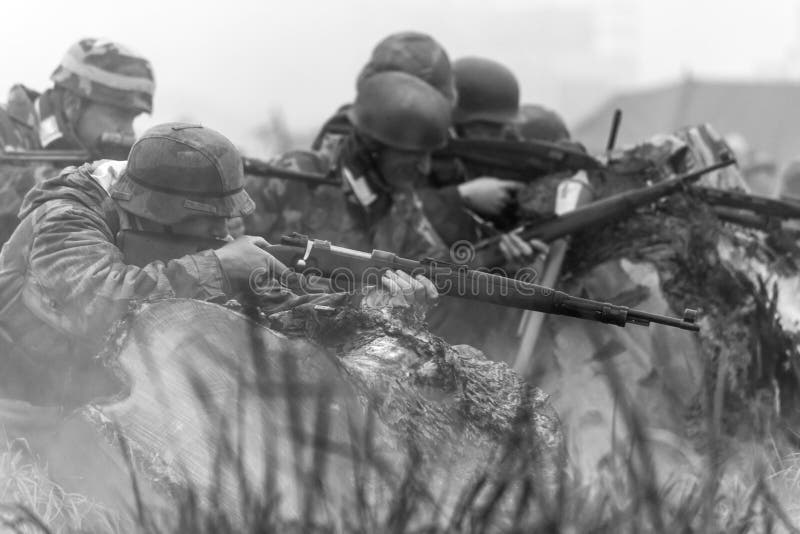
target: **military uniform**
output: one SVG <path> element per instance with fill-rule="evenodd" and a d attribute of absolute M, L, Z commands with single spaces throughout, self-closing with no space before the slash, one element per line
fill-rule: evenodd
<path fill-rule="evenodd" d="M 20 85 L 15 85 L 10 90 L 6 107 L 0 107 L 0 147 L 2 151 L 15 150 L 34 150 L 42 148 L 39 127 L 39 120 L 35 111 L 34 103 L 40 95 Z M 17 216 L 24 196 L 32 187 L 47 177 L 55 175 L 58 171 L 55 165 L 47 163 L 20 163 L 0 162 L 0 244 L 5 243 L 18 223 Z"/>
<path fill-rule="evenodd" d="M 246 292 L 264 314 L 279 312 L 306 304 L 348 305 L 348 295 L 312 294 L 297 295 L 278 285 L 262 286 L 256 296 L 249 291 L 247 269 L 226 271 L 232 256 L 209 250 L 172 259 L 156 260 L 139 267 L 125 255 L 119 231 L 172 226 L 199 220 L 197 231 L 209 231 L 206 222 L 247 215 L 254 205 L 244 189 L 241 158 L 232 143 L 215 132 L 196 125 L 173 123 L 152 127 L 132 148 L 127 161 L 105 160 L 66 170 L 34 187 L 24 199 L 21 222 L 0 254 L 0 393 L 0 428 L 9 438 L 24 437 L 34 451 L 51 464 L 50 475 L 68 491 L 77 491 L 101 502 L 130 509 L 134 500 L 118 503 L 130 490 L 127 467 L 116 448 L 111 448 L 95 435 L 96 429 L 73 411 L 89 403 L 128 392 L 127 374 L 104 352 L 117 324 L 140 303 L 157 299 L 184 298 L 222 302 Z M 356 295 L 358 304 L 373 305 L 383 294 L 367 293 L 365 300 Z M 268 256 L 256 244 L 248 243 L 263 256 Z M 100 472 L 99 479 L 85 475 Z M 251 257 L 244 264 L 259 262 Z M 65 457 L 77 460 L 63 463 Z"/>
<path fill-rule="evenodd" d="M 467 175 L 466 167 L 459 161 L 447 160 L 435 158 L 433 162 L 433 170 L 416 189 L 417 201 L 421 203 L 422 212 L 434 230 L 448 247 L 460 241 L 474 242 L 480 238 L 481 234 L 474 218 L 467 212 L 462 198 L 458 190 L 458 184 L 462 183 Z M 312 150 L 318 154 L 321 161 L 338 162 L 341 158 L 341 153 L 348 137 L 353 131 L 353 126 L 348 116 L 348 112 L 353 105 L 344 105 L 323 125 L 312 146 Z M 335 174 L 341 174 L 340 170 L 328 169 Z M 294 164 L 289 164 L 288 168 L 302 168 Z M 369 199 L 370 194 L 366 194 L 364 198 Z M 292 187 L 287 184 L 285 188 Z"/>
<path fill-rule="evenodd" d="M 214 253 L 209 251 L 165 263 L 157 262 L 142 269 L 126 265 L 114 241 L 121 224 L 119 213 L 107 191 L 124 166 L 124 162 L 89 164 L 65 172 L 39 185 L 27 197 L 21 212 L 23 220 L 0 255 L 0 297 L 5 304 L 0 314 L 1 331 L 12 354 L 6 354 L 4 366 L 15 365 L 19 373 L 4 372 L 2 388 L 6 395 L 47 404 L 68 401 L 72 393 L 91 396 L 94 360 L 114 322 L 121 318 L 132 303 L 148 298 L 187 297 L 204 299 L 221 298 L 225 295 L 225 279 Z"/>
<path fill-rule="evenodd" d="M 328 240 L 338 245 L 361 250 L 381 249 L 391 251 L 405 257 L 416 258 L 431 256 L 447 260 L 448 245 L 439 235 L 428 217 L 420 194 L 381 191 L 373 187 L 365 176 L 373 171 L 346 157 L 341 157 L 330 175 L 338 179 L 340 186 L 326 185 L 313 186 L 289 180 L 249 178 L 246 186 L 257 206 L 254 213 L 244 219 L 248 233 L 264 236 L 269 242 L 278 242 L 281 236 L 297 232 L 318 239 Z M 314 160 L 321 164 L 322 160 L 313 152 L 292 151 L 277 158 L 273 163 L 288 169 L 307 171 L 317 168 Z"/>
<path fill-rule="evenodd" d="M 4 395 L 42 405 L 78 405 L 103 393 L 96 385 L 109 386 L 102 363 L 95 358 L 114 324 L 137 302 L 161 298 L 189 298 L 224 301 L 234 296 L 238 288 L 226 277 L 216 253 L 210 250 L 172 260 L 152 262 L 140 268 L 126 262 L 116 239 L 121 229 L 141 229 L 140 217 L 169 226 L 193 214 L 215 212 L 221 217 L 246 215 L 254 206 L 247 193 L 234 185 L 212 195 L 188 188 L 211 188 L 221 169 L 241 167 L 240 158 L 231 144 L 226 152 L 202 148 L 202 127 L 179 124 L 159 126 L 152 136 L 134 145 L 128 162 L 106 160 L 64 170 L 60 175 L 36 186 L 26 197 L 21 211 L 22 221 L 0 254 L 0 343 L 3 370 L 0 388 Z M 153 167 L 150 158 L 158 164 L 166 157 L 141 156 L 155 143 L 164 143 L 169 135 L 182 137 L 181 146 L 199 146 L 205 151 L 194 159 L 216 158 L 218 163 L 192 166 L 184 149 L 181 158 L 192 171 L 191 176 L 164 163 L 166 170 Z M 266 310 L 283 309 L 315 297 L 297 295 L 277 287 L 258 301 Z M 187 192 L 163 185 L 164 181 L 184 186 Z M 151 179 L 160 182 L 155 192 L 148 189 Z"/>
<path fill-rule="evenodd" d="M 114 42 L 88 38 L 81 40 L 71 46 L 51 76 L 54 86 L 40 94 L 21 85 L 11 87 L 6 105 L 0 109 L 0 151 L 33 150 L 89 149 L 78 137 L 66 111 L 65 100 L 69 94 L 84 100 L 106 104 L 140 113 L 152 111 L 152 99 L 154 88 L 152 71 L 148 61 Z M 25 193 L 45 178 L 55 176 L 62 166 L 57 163 L 6 163 L 0 163 L 0 244 L 6 241 L 17 225 L 17 216 Z M 110 156 L 107 154 L 96 154 L 97 158 Z"/>

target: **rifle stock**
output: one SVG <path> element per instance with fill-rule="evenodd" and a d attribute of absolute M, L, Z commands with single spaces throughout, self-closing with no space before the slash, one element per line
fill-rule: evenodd
<path fill-rule="evenodd" d="M 309 277 L 312 287 L 318 287 L 319 278 L 329 279 L 331 288 L 337 291 L 349 291 L 361 285 L 377 285 L 386 269 L 398 269 L 413 275 L 422 274 L 432 281 L 443 295 L 602 322 L 622 326 L 630 323 L 644 325 L 654 322 L 692 331 L 698 331 L 695 311 L 687 309 L 682 319 L 663 316 L 608 303 L 575 297 L 549 288 L 483 271 L 428 258 L 420 261 L 400 257 L 390 252 L 374 250 L 370 253 L 335 246 L 326 241 L 315 240 L 296 234 L 290 237 L 284 237 L 281 244 L 268 246 L 266 251 L 296 272 Z M 226 243 L 222 240 L 187 238 L 165 234 L 129 231 L 122 231 L 116 240 L 123 252 L 127 263 L 142 266 L 154 260 L 165 261 L 202 250 L 218 248 Z"/>

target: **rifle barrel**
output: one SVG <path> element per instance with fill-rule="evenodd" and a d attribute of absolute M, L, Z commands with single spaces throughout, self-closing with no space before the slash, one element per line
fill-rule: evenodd
<path fill-rule="evenodd" d="M 764 216 L 788 219 L 800 219 L 800 205 L 791 202 L 735 191 L 697 186 L 692 186 L 691 191 L 699 196 L 703 201 L 715 206 L 721 206 L 742 209 Z"/>
<path fill-rule="evenodd" d="M 0 163 L 52 162 L 60 163 L 68 165 L 79 165 L 93 160 L 92 154 L 83 150 L 15 150 L 13 151 L 0 151 Z M 273 166 L 263 161 L 254 158 L 242 157 L 244 173 L 262 177 L 275 177 L 306 182 L 315 185 L 339 185 L 338 181 L 321 174 L 302 172 Z"/>
<path fill-rule="evenodd" d="M 92 156 L 87 151 L 81 150 L 14 150 L 12 151 L 0 151 L 0 162 L 7 163 L 44 162 L 55 162 L 64 163 L 70 165 L 79 165 L 92 160 Z"/>
<path fill-rule="evenodd" d="M 595 301 L 578 297 L 574 297 L 562 292 L 556 292 L 558 295 L 557 304 L 559 311 L 554 312 L 564 315 L 594 320 L 619 326 L 624 326 L 629 323 L 647 326 L 652 322 L 690 331 L 699 331 L 699 327 L 696 323 L 697 311 L 687 308 L 682 319 L 662 315 L 634 309 L 605 302 Z"/>
<path fill-rule="evenodd" d="M 288 169 L 273 166 L 266 162 L 255 158 L 243 157 L 242 160 L 245 174 L 263 177 L 274 177 L 300 181 L 315 185 L 339 185 L 338 181 L 325 175 L 316 173 L 304 172 Z"/>
<path fill-rule="evenodd" d="M 399 269 L 411 275 L 422 274 L 432 281 L 442 295 L 542 312 L 592 320 L 624 327 L 628 323 L 644 325 L 654 322 L 696 332 L 700 328 L 694 323 L 696 312 L 688 309 L 682 320 L 603 302 L 580 298 L 536 284 L 429 258 L 419 261 L 399 257 L 390 252 L 375 250 L 370 253 L 332 246 L 329 242 L 309 239 L 303 236 L 282 237 L 281 244 L 268 247 L 267 251 L 288 266 L 304 274 L 311 274 L 330 279 L 332 287 L 337 290 L 349 290 L 358 285 L 373 285 L 379 283 L 381 273 L 386 269 Z"/>

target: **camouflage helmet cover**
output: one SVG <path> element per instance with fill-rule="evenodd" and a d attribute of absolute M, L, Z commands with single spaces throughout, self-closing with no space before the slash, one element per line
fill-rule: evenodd
<path fill-rule="evenodd" d="M 506 124 L 514 120 L 519 110 L 519 85 L 515 76 L 509 69 L 496 61 L 477 57 L 465 57 L 454 62 L 453 67 L 458 97 L 457 104 L 453 112 L 453 121 L 456 125 L 477 121 L 483 121 Z"/>
<path fill-rule="evenodd" d="M 54 84 L 91 101 L 95 101 L 141 112 L 152 113 L 152 102 L 155 86 L 151 65 L 147 60 L 117 43 L 86 37 L 71 46 L 51 76 Z"/>
<path fill-rule="evenodd" d="M 556 112 L 543 106 L 534 104 L 525 104 L 520 107 L 519 113 L 515 121 L 516 128 L 522 138 L 528 140 L 539 140 L 553 142 L 558 142 L 570 139 L 570 133 L 564 121 Z"/>
<path fill-rule="evenodd" d="M 255 204 L 244 189 L 244 177 L 241 156 L 233 144 L 219 132 L 198 125 L 182 123 L 165 123 L 148 129 L 131 149 L 125 170 L 110 190 L 110 194 L 123 209 L 140 217 L 166 225 L 174 224 L 191 216 L 200 214 L 229 218 L 247 215 L 253 212 Z"/>
<path fill-rule="evenodd" d="M 451 105 L 441 94 L 425 82 L 407 73 L 396 71 L 389 71 L 373 75 L 362 83 L 353 106 L 347 114 L 358 131 L 390 147 L 402 150 L 419 151 L 431 151 L 446 145 L 450 123 Z"/>
<path fill-rule="evenodd" d="M 379 72 L 394 71 L 399 71 L 407 73 L 424 81 L 433 87 L 452 103 L 456 100 L 455 82 L 449 57 L 443 47 L 429 35 L 422 33 L 409 31 L 389 35 L 376 45 L 369 61 L 362 69 L 357 79 L 356 87 L 358 91 L 366 79 Z"/>

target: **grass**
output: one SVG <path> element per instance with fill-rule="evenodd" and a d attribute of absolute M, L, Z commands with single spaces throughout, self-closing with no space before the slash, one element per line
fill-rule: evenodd
<path fill-rule="evenodd" d="M 313 426 L 321 435 L 299 437 L 313 440 L 315 452 L 307 468 L 298 471 L 298 487 L 305 503 L 300 517 L 282 517 L 278 504 L 282 497 L 274 491 L 274 478 L 267 473 L 264 488 L 248 490 L 242 504 L 242 517 L 235 516 L 189 487 L 176 494 L 172 510 L 167 516 L 143 508 L 132 512 L 140 532 L 366 532 L 704 532 L 800 532 L 795 526 L 800 514 L 800 451 L 784 453 L 774 438 L 743 444 L 717 443 L 705 457 L 706 468 L 696 476 L 693 486 L 677 490 L 674 483 L 656 486 L 650 450 L 642 433 L 641 415 L 623 399 L 620 412 L 632 429 L 634 446 L 630 457 L 617 457 L 600 468 L 604 475 L 584 483 L 581 474 L 566 468 L 554 488 L 543 488 L 514 454 L 515 443 L 506 443 L 471 484 L 458 490 L 450 515 L 439 515 L 442 496 L 431 493 L 423 455 L 408 443 L 404 468 L 391 472 L 371 439 L 370 429 L 351 429 L 352 466 L 361 484 L 350 508 L 331 511 L 323 485 L 326 458 L 333 454 L 327 447 L 328 431 L 320 418 Z M 123 530 L 117 513 L 104 509 L 78 495 L 66 493 L 48 479 L 45 470 L 29 460 L 23 446 L 9 443 L 0 454 L 0 492 L 2 524 L 8 532 L 117 532 Z M 243 468 L 230 445 L 222 436 L 216 462 Z M 373 501 L 363 485 L 373 483 L 377 477 L 385 481 L 388 491 L 384 501 Z M 319 414 L 324 415 L 324 397 L 320 395 Z M 608 375 L 613 388 L 615 377 L 612 369 Z"/>
<path fill-rule="evenodd" d="M 24 441 L 18 440 L 6 443 L 0 448 L 0 504 L 0 532 L 51 532 L 56 533 L 89 532 L 106 533 L 121 532 L 123 528 L 122 518 L 117 512 L 106 508 L 79 494 L 66 492 L 49 478 L 46 467 L 36 462 Z"/>
<path fill-rule="evenodd" d="M 713 384 L 709 384 L 703 417 L 702 467 L 687 478 L 657 482 L 653 450 L 645 433 L 645 417 L 628 398 L 614 368 L 607 364 L 604 375 L 617 399 L 621 416 L 630 432 L 632 447 L 597 465 L 597 473 L 580 473 L 567 464 L 552 483 L 543 483 L 533 459 L 523 455 L 525 428 L 512 429 L 464 484 L 451 482 L 448 471 L 459 464 L 441 466 L 417 443 L 400 439 L 388 449 L 376 429 L 381 423 L 374 405 L 367 402 L 360 417 L 352 417 L 344 439 L 333 437 L 330 390 L 298 391 L 297 368 L 286 364 L 283 386 L 258 392 L 268 399 L 280 394 L 288 401 L 311 395 L 315 413 L 303 422 L 294 402 L 285 402 L 294 455 L 292 467 L 298 512 L 287 514 L 282 504 L 295 496 L 280 493 L 277 480 L 280 469 L 267 442 L 261 486 L 253 487 L 239 444 L 232 440 L 243 417 L 221 422 L 213 472 L 234 474 L 240 485 L 237 509 L 224 505 L 220 483 L 208 493 L 189 485 L 179 487 L 169 498 L 166 509 L 150 509 L 140 497 L 133 510 L 107 510 L 79 495 L 67 493 L 47 478 L 46 469 L 31 461 L 23 443 L 8 443 L 0 452 L 0 516 L 0 522 L 8 532 L 104 532 L 135 531 L 152 533 L 283 532 L 429 533 L 530 532 L 672 532 L 695 533 L 734 532 L 800 532 L 800 442 L 770 409 L 774 404 L 766 400 L 763 411 L 753 408 L 749 414 L 726 414 L 724 360 Z M 722 419 L 749 416 L 747 426 L 755 429 L 750 435 L 732 435 Z M 194 392 L 211 414 L 219 411 L 211 402 L 213 395 L 198 381 Z M 350 485 L 333 469 L 335 463 L 348 465 Z M 131 468 L 134 492 L 145 482 L 140 471 Z M 124 438 L 118 443 L 132 466 L 134 456 Z"/>

